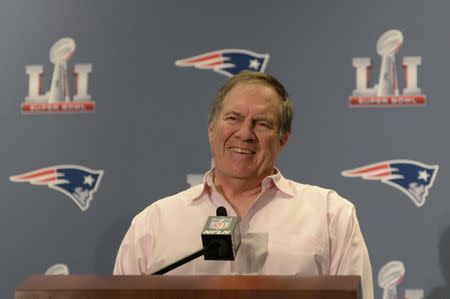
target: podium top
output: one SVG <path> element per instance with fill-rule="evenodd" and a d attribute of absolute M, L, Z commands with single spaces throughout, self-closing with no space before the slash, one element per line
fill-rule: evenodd
<path fill-rule="evenodd" d="M 268 298 L 299 298 L 310 299 L 314 298 L 353 299 L 361 298 L 360 283 L 360 276 L 320 276 L 310 277 L 288 276 L 263 276 L 243 275 L 221 276 L 176 276 L 172 275 L 162 276 L 111 276 L 77 275 L 60 276 L 37 275 L 27 278 L 16 290 L 15 299 L 62 298 L 162 298 L 211 298 L 215 296 L 219 298 L 255 298 L 259 297 Z"/>

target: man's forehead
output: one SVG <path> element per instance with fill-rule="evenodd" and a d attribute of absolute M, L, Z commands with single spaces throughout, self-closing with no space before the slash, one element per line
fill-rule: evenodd
<path fill-rule="evenodd" d="M 271 106 L 262 106 L 256 105 L 249 107 L 245 105 L 241 105 L 238 103 L 233 104 L 233 103 L 228 104 L 230 105 L 225 105 L 222 109 L 222 114 L 234 114 L 242 116 L 244 116 L 250 113 L 253 115 L 275 115 L 277 111 Z"/>
<path fill-rule="evenodd" d="M 276 105 L 280 103 L 279 98 L 275 91 L 269 86 L 264 85 L 260 84 L 245 84 L 241 83 L 230 90 L 223 99 L 222 106 L 239 105 L 246 105 L 244 104 L 263 106 L 272 105 Z"/>

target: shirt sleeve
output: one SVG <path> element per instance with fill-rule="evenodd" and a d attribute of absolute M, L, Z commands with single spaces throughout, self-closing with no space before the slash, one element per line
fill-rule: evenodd
<path fill-rule="evenodd" d="M 348 202 L 347 204 L 333 210 L 329 216 L 329 225 L 331 252 L 330 271 L 330 275 L 359 275 L 361 279 L 363 299 L 373 299 L 374 297 L 372 274 L 372 270 L 368 251 L 359 225 L 354 206 Z"/>
<path fill-rule="evenodd" d="M 151 206 L 150 206 L 135 217 L 132 222 L 121 244 L 117 254 L 113 274 L 116 275 L 147 275 L 147 266 L 152 255 L 155 237 L 153 232 L 155 228 L 155 220 L 156 216 Z"/>

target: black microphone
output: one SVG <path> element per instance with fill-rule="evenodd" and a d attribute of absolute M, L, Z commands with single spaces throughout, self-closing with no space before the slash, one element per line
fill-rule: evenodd
<path fill-rule="evenodd" d="M 227 216 L 227 210 L 221 206 L 216 209 L 217 216 L 209 216 L 201 235 L 203 246 L 205 249 L 204 260 L 234 260 L 235 258 L 241 242 L 238 217 L 234 216 Z"/>
<path fill-rule="evenodd" d="M 221 206 L 219 206 L 216 211 L 216 216 L 227 216 L 227 211 L 225 207 Z"/>
<path fill-rule="evenodd" d="M 203 255 L 205 260 L 234 260 L 241 241 L 237 216 L 229 217 L 226 210 L 222 205 L 216 209 L 216 216 L 209 217 L 206 223 L 201 236 L 202 238 L 203 248 L 151 274 L 152 275 L 162 275 L 186 263 Z"/>

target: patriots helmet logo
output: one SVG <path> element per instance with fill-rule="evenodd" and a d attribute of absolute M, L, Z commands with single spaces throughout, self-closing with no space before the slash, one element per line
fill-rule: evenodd
<path fill-rule="evenodd" d="M 377 180 L 396 188 L 401 191 L 410 198 L 417 207 L 421 207 L 425 202 L 430 188 L 432 187 L 440 165 L 429 165 L 419 162 L 411 160 L 389 160 L 343 171 L 340 173 L 346 177 L 360 177 L 367 180 Z"/>
<path fill-rule="evenodd" d="M 27 182 L 34 185 L 46 185 L 50 188 L 54 189 L 63 193 L 74 201 L 82 211 L 86 211 L 89 207 L 90 203 L 93 199 L 93 195 L 97 190 L 103 175 L 103 170 L 94 170 L 78 165 L 60 165 L 38 169 L 33 171 L 11 176 L 10 179 L 13 182 Z"/>
<path fill-rule="evenodd" d="M 212 70 L 223 75 L 230 77 L 239 73 L 244 70 L 248 70 L 260 72 L 264 71 L 267 65 L 270 55 L 268 54 L 259 54 L 248 50 L 238 49 L 223 49 L 179 60 L 175 62 L 175 66 L 186 67 L 194 67 L 200 69 Z"/>

